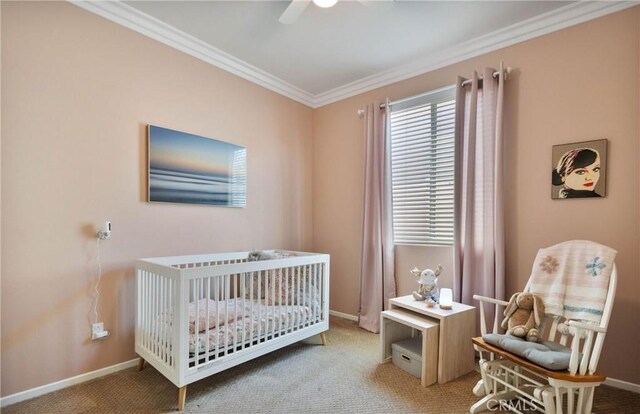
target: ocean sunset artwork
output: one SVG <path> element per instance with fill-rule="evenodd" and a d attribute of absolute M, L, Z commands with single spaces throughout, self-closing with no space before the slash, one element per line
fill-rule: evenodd
<path fill-rule="evenodd" d="M 149 202 L 163 202 L 213 205 L 235 207 L 246 207 L 246 147 L 236 145 L 213 139 L 150 125 L 148 129 L 149 189 L 148 198 Z"/>

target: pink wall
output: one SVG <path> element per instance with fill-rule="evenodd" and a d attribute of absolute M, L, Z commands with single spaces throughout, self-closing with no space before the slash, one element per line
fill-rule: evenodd
<path fill-rule="evenodd" d="M 631 9 L 544 36 L 325 106 L 314 111 L 313 172 L 314 196 L 314 250 L 331 253 L 332 260 L 331 309 L 357 315 L 358 305 L 359 252 L 361 240 L 363 167 L 364 151 L 362 123 L 355 111 L 373 101 L 388 98 L 394 100 L 453 84 L 457 75 L 470 76 L 473 70 L 498 65 L 501 60 L 516 69 L 506 85 L 506 137 L 507 143 L 506 220 L 507 288 L 509 293 L 523 289 L 528 278 L 537 249 L 570 239 L 590 239 L 617 248 L 620 279 L 609 333 L 600 366 L 605 375 L 640 384 L 640 356 L 635 349 L 640 339 L 637 320 L 640 310 L 640 229 L 639 175 L 640 7 Z M 609 169 L 607 197 L 603 199 L 550 200 L 551 145 L 599 138 L 609 138 Z M 423 262 L 432 267 L 448 256 L 446 250 L 429 248 L 399 247 L 397 253 L 396 275 L 400 294 L 407 294 L 416 286 L 407 271 Z M 445 272 L 442 285 L 450 284 L 451 268 Z"/>
<path fill-rule="evenodd" d="M 142 257 L 267 248 L 311 249 L 311 167 L 312 109 L 295 102 L 64 2 L 2 2 L 2 232 L 2 396 L 98 369 L 134 358 L 134 259 Z M 146 203 L 146 143 L 145 126 L 150 123 L 245 145 L 248 149 L 248 205 L 245 209 Z M 112 337 L 100 342 L 89 341 L 92 301 L 91 276 L 94 271 L 95 227 L 108 219 L 113 220 L 113 236 L 102 245 L 103 274 L 99 312 Z"/>
<path fill-rule="evenodd" d="M 639 121 L 640 97 L 640 7 L 629 10 L 313 110 L 66 3 L 2 2 L 2 81 L 1 224 L 2 254 L 1 354 L 3 396 L 121 362 L 133 358 L 133 261 L 139 257 L 270 247 L 310 249 L 332 253 L 332 309 L 356 315 L 358 308 L 359 272 L 364 144 L 357 109 L 376 99 L 397 99 L 451 84 L 456 76 L 503 60 L 517 70 L 507 85 L 508 148 L 507 249 L 508 291 L 522 289 L 537 248 L 572 238 L 591 238 L 619 249 L 620 281 L 611 328 L 600 368 L 614 378 L 640 383 L 636 316 L 640 313 Z M 145 203 L 145 125 L 151 123 L 245 145 L 249 148 L 248 208 L 242 209 Z M 600 200 L 549 200 L 550 153 L 552 144 L 607 137 L 610 143 L 608 197 Z M 102 247 L 104 277 L 101 286 L 100 316 L 113 335 L 102 343 L 89 340 L 95 226 L 109 218 L 114 222 L 114 234 Z M 446 248 L 428 249 L 407 246 L 397 248 L 397 275 L 400 294 L 416 288 L 407 270 L 442 263 L 447 267 L 440 285 L 450 286 L 450 256 Z"/>

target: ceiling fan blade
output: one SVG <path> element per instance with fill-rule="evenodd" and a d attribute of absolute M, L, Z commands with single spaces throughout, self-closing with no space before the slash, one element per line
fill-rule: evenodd
<path fill-rule="evenodd" d="M 280 23 L 287 24 L 291 24 L 295 23 L 312 0 L 292 0 L 279 19 Z"/>

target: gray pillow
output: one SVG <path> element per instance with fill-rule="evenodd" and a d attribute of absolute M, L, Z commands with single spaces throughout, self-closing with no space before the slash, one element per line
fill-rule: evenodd
<path fill-rule="evenodd" d="M 569 367 L 571 353 L 571 349 L 567 347 L 554 342 L 547 341 L 539 342 L 529 342 L 521 338 L 510 335 L 494 334 L 486 334 L 482 336 L 485 342 L 526 359 L 535 364 L 554 371 L 567 370 Z"/>

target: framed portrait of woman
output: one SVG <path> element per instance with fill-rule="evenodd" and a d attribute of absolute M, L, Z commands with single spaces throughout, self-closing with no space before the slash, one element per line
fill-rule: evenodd
<path fill-rule="evenodd" d="M 604 197 L 606 193 L 607 143 L 607 139 L 601 139 L 553 146 L 552 153 L 552 185 L 551 195 L 552 199 L 582 198 L 595 197 Z"/>

